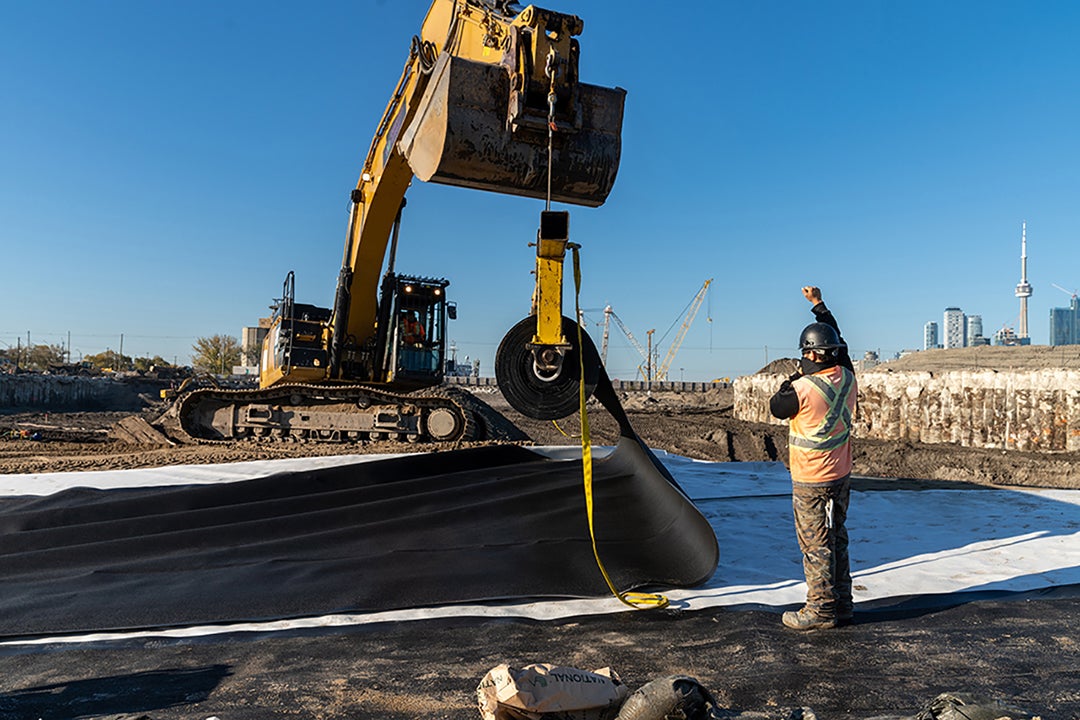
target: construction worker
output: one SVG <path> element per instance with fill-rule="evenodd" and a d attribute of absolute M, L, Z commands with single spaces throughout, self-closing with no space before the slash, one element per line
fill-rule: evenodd
<path fill-rule="evenodd" d="M 799 340 L 802 357 L 796 370 L 770 399 L 770 411 L 777 418 L 790 420 L 789 449 L 794 518 L 807 586 L 806 604 L 802 609 L 783 613 L 784 626 L 799 630 L 831 628 L 851 623 L 853 615 L 847 532 L 845 526 L 849 501 L 852 460 L 850 429 L 856 402 L 857 389 L 853 365 L 835 319 L 822 300 L 819 287 L 802 287 L 803 296 L 811 303 L 816 322 L 804 327 Z"/>
<path fill-rule="evenodd" d="M 402 311 L 401 316 L 401 330 L 404 343 L 410 345 L 417 345 L 423 343 L 425 336 L 424 328 L 419 321 L 417 311 Z"/>

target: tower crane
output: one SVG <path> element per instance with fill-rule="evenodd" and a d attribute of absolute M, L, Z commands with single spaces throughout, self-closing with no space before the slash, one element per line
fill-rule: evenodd
<path fill-rule="evenodd" d="M 1053 287 L 1062 291 L 1069 295 L 1074 300 L 1076 300 L 1078 296 L 1076 290 L 1070 291 L 1063 287 L 1054 283 L 1050 283 Z"/>
<path fill-rule="evenodd" d="M 675 339 L 668 348 L 667 352 L 657 371 L 655 379 L 662 381 L 667 380 L 670 367 L 686 335 L 698 312 L 713 279 L 711 278 L 706 280 L 690 304 L 688 311 Z"/>

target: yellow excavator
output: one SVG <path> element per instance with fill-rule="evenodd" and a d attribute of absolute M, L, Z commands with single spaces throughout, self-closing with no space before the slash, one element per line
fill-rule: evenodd
<path fill-rule="evenodd" d="M 595 207 L 606 201 L 619 167 L 625 90 L 585 84 L 578 79 L 580 18 L 531 6 L 522 8 L 507 0 L 434 0 L 410 49 L 405 66 L 375 132 L 356 187 L 353 191 L 345 252 L 331 309 L 295 302 L 295 277 L 289 272 L 261 352 L 260 386 L 257 390 L 199 389 L 184 394 L 170 410 L 185 434 L 202 441 L 241 439 L 344 441 L 389 439 L 417 442 L 484 438 L 485 425 L 479 405 L 466 393 L 442 387 L 447 321 L 455 317 L 456 306 L 446 298 L 448 280 L 398 274 L 395 257 L 406 193 L 414 176 L 421 180 L 547 200 L 538 231 L 533 313 L 508 332 L 496 355 L 496 372 L 506 398 L 522 413 L 544 419 L 566 416 L 577 407 L 581 365 L 586 364 L 587 384 L 595 383 L 600 361 L 593 348 L 578 348 L 572 323 L 562 315 L 562 262 L 569 244 L 568 213 L 549 210 L 551 201 Z"/>

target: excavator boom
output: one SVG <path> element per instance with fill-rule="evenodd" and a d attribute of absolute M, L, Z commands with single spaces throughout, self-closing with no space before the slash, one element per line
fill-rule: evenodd
<path fill-rule="evenodd" d="M 553 201 L 596 207 L 606 200 L 618 172 L 625 90 L 585 84 L 578 80 L 579 42 L 584 23 L 577 17 L 529 6 L 514 15 L 506 9 L 513 4 L 473 0 L 434 0 L 375 134 L 353 197 L 355 205 L 343 264 L 351 271 L 348 306 L 335 307 L 335 315 L 347 314 L 347 336 L 361 343 L 372 334 L 377 302 L 375 295 L 393 224 L 412 178 L 505 194 L 539 198 L 550 196 Z"/>
<path fill-rule="evenodd" d="M 580 17 L 528 6 L 522 9 L 509 0 L 433 0 L 376 129 L 354 191 L 343 258 L 332 308 L 321 308 L 293 301 L 293 278 L 290 272 L 261 354 L 260 393 L 248 395 L 206 391 L 182 401 L 175 413 L 185 434 L 205 442 L 241 438 L 331 440 L 395 437 L 409 441 L 469 439 L 476 424 L 461 399 L 416 395 L 443 381 L 446 320 L 454 318 L 454 306 L 445 297 L 446 280 L 400 275 L 393 263 L 406 192 L 413 179 L 593 207 L 605 202 L 618 172 L 625 91 L 581 83 L 578 78 Z M 522 325 L 520 351 L 536 338 L 556 338 L 560 358 L 566 350 L 558 314 L 546 313 L 542 337 Z M 544 275 L 552 297 L 561 296 L 561 274 Z M 403 331 L 405 321 L 425 328 L 421 336 Z"/>

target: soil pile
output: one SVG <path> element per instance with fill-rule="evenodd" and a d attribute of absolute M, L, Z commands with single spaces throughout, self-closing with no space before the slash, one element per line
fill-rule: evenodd
<path fill-rule="evenodd" d="M 1053 346 L 981 346 L 961 348 L 929 350 L 909 353 L 900 358 L 883 363 L 874 369 L 878 370 L 903 372 L 914 371 L 938 372 L 984 370 L 1026 370 L 1065 369 L 1080 370 L 1080 345 Z"/>

